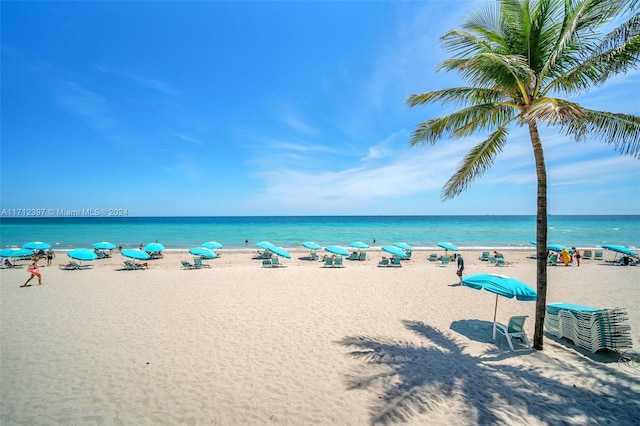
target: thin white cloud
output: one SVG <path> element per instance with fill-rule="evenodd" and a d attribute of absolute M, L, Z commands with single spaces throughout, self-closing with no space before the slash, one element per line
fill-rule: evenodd
<path fill-rule="evenodd" d="M 200 139 L 193 137 L 187 134 L 176 134 L 175 136 L 184 141 L 193 144 L 201 146 L 205 145 Z"/>
<path fill-rule="evenodd" d="M 57 81 L 54 87 L 55 102 L 59 106 L 72 115 L 83 119 L 91 126 L 96 128 L 103 129 L 113 125 L 113 121 L 109 113 L 109 106 L 107 100 L 99 94 L 91 91 L 72 81 Z"/>
<path fill-rule="evenodd" d="M 179 93 L 177 89 L 167 83 L 155 78 L 146 77 L 139 74 L 121 70 L 116 70 L 101 66 L 95 66 L 99 71 L 131 80 L 139 84 L 140 86 L 169 95 L 175 95 Z"/>

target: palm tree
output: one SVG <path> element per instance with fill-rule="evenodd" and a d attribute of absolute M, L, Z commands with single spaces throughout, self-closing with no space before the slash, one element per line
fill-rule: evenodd
<path fill-rule="evenodd" d="M 614 147 L 620 153 L 640 160 L 640 116 L 592 110 L 558 96 L 579 94 L 615 75 L 637 67 L 640 50 L 640 17 L 635 11 L 638 0 L 500 0 L 488 4 L 467 18 L 462 29 L 453 30 L 442 37 L 444 47 L 455 56 L 439 64 L 439 70 L 456 71 L 471 85 L 411 95 L 407 101 L 411 107 L 434 102 L 451 103 L 462 108 L 446 116 L 431 119 L 418 125 L 410 140 L 411 146 L 433 144 L 442 137 L 460 138 L 482 131 L 489 132 L 489 136 L 469 151 L 443 189 L 442 198 L 446 200 L 459 194 L 488 169 L 507 143 L 509 125 L 527 126 L 535 160 L 537 179 L 537 298 L 534 343 L 534 349 L 542 350 L 547 281 L 546 249 L 547 245 L 547 179 L 543 147 L 538 125 L 554 127 L 577 141 L 595 137 Z M 603 25 L 631 16 L 613 31 L 601 37 Z"/>

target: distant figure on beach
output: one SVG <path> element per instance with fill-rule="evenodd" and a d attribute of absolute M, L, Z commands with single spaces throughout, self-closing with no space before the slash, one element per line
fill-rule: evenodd
<path fill-rule="evenodd" d="M 373 244 L 377 243 L 376 242 L 376 240 L 374 237 L 373 239 Z"/>
<path fill-rule="evenodd" d="M 245 238 L 245 245 L 248 245 L 249 241 L 248 238 Z"/>
<path fill-rule="evenodd" d="M 578 267 L 580 266 L 580 262 L 581 256 L 580 252 L 576 247 L 572 247 L 572 249 L 574 252 L 574 257 L 576 260 L 577 265 Z"/>
<path fill-rule="evenodd" d="M 31 264 L 27 267 L 27 271 L 31 274 L 30 276 L 24 284 L 19 287 L 26 287 L 31 280 L 35 277 L 38 277 L 38 285 L 42 285 L 42 283 L 41 274 L 39 270 L 38 263 L 37 263 L 39 259 L 38 257 L 34 257 Z"/>
<path fill-rule="evenodd" d="M 51 266 L 53 258 L 55 257 L 55 254 L 52 248 L 49 248 L 46 253 L 47 262 L 47 266 Z"/>
<path fill-rule="evenodd" d="M 144 268 L 149 269 L 149 263 L 147 262 L 139 262 L 135 261 L 134 264 L 135 266 L 140 267 L 146 267 Z"/>
<path fill-rule="evenodd" d="M 13 268 L 16 266 L 12 264 L 8 258 L 5 258 L 4 261 L 4 266 L 7 268 Z"/>
<path fill-rule="evenodd" d="M 460 285 L 462 285 L 462 279 L 464 267 L 464 260 L 461 254 L 460 253 L 457 257 L 457 270 L 456 274 L 458 275 L 460 281 L 459 282 Z"/>

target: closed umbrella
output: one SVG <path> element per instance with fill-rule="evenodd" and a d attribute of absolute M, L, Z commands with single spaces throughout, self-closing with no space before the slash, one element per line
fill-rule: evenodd
<path fill-rule="evenodd" d="M 209 259 L 213 259 L 217 257 L 217 253 L 216 253 L 209 249 L 204 247 L 196 247 L 189 250 L 189 253 L 195 256 L 200 256 L 198 257 Z"/>
<path fill-rule="evenodd" d="M 329 246 L 325 247 L 325 250 L 333 254 L 343 256 L 347 256 L 349 255 L 349 251 L 342 247 L 338 246 Z"/>
<path fill-rule="evenodd" d="M 52 247 L 51 246 L 51 245 L 45 242 L 37 241 L 33 241 L 35 242 L 30 242 L 23 245 L 23 248 L 33 250 L 46 250 Z"/>
<path fill-rule="evenodd" d="M 123 249 L 121 253 L 122 253 L 123 256 L 139 260 L 146 260 L 150 259 L 151 256 L 145 251 L 138 249 Z"/>
<path fill-rule="evenodd" d="M 223 247 L 222 244 L 219 243 L 214 241 L 210 241 L 202 244 L 202 247 L 209 249 L 215 250 L 216 249 L 220 249 Z"/>
<path fill-rule="evenodd" d="M 462 279 L 462 285 L 478 290 L 484 289 L 496 295 L 494 314 L 494 319 L 493 338 L 495 339 L 496 328 L 495 328 L 498 300 L 498 296 L 502 296 L 508 298 L 515 298 L 520 301 L 535 301 L 537 297 L 537 292 L 528 285 L 521 281 L 510 277 L 498 274 L 476 274 L 467 276 Z"/>
<path fill-rule="evenodd" d="M 67 256 L 73 259 L 81 261 L 89 261 L 97 259 L 98 257 L 96 253 L 93 250 L 85 248 L 79 248 L 69 251 L 67 254 Z"/>
<path fill-rule="evenodd" d="M 403 258 L 409 257 L 408 256 L 405 251 L 398 247 L 389 245 L 386 245 L 381 247 L 382 250 L 395 256 L 396 256 Z"/>

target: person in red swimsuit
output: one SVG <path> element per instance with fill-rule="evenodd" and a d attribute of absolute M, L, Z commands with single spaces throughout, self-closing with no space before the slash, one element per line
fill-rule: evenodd
<path fill-rule="evenodd" d="M 32 259 L 32 263 L 28 266 L 27 270 L 31 275 L 27 281 L 22 285 L 19 287 L 26 287 L 31 280 L 35 277 L 39 278 L 38 279 L 38 285 L 42 285 L 42 280 L 40 271 L 38 265 L 38 259 L 39 258 L 35 257 Z"/>

